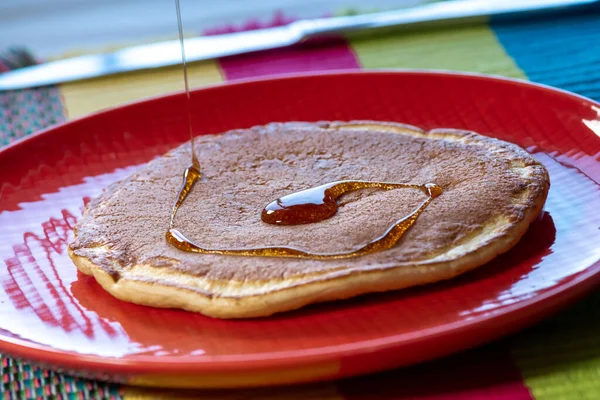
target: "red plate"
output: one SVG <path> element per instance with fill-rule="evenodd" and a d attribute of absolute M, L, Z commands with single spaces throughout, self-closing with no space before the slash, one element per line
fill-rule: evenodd
<path fill-rule="evenodd" d="M 234 321 L 217 320 L 182 311 L 153 309 L 118 301 L 104 292 L 93 280 L 78 273 L 65 252 L 73 227 L 87 199 L 100 193 L 103 187 L 124 176 L 141 164 L 188 139 L 183 110 L 184 95 L 176 94 L 113 109 L 46 130 L 0 151 L 0 258 L 7 266 L 0 270 L 0 351 L 83 374 L 137 384 L 183 387 L 221 387 L 321 380 L 360 374 L 423 361 L 486 342 L 531 324 L 590 291 L 600 278 L 600 104 L 572 94 L 519 81 L 461 74 L 413 72 L 356 72 L 292 77 L 236 83 L 195 91 L 192 96 L 195 132 L 205 134 L 275 121 L 369 119 L 398 121 L 426 128 L 447 127 L 468 129 L 518 143 L 534 154 L 550 171 L 552 185 L 544 214 L 514 250 L 486 266 L 452 281 L 418 288 L 311 307 L 265 319 Z"/>

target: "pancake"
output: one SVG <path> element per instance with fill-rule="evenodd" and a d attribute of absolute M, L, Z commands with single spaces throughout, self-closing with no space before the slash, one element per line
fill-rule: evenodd
<path fill-rule="evenodd" d="M 119 299 L 148 306 L 184 309 L 219 318 L 241 318 L 265 316 L 315 303 L 343 299 L 367 293 L 394 290 L 449 279 L 484 264 L 514 246 L 541 212 L 550 186 L 547 170 L 525 151 L 516 145 L 467 131 L 437 129 L 427 132 L 415 127 L 388 122 L 356 121 L 349 122 L 277 123 L 194 139 L 203 174 L 178 212 L 176 228 L 202 247 L 220 249 L 288 246 L 314 253 L 350 253 L 383 234 L 395 221 L 409 214 L 427 198 L 420 190 L 400 189 L 390 190 L 364 189 L 341 196 L 337 215 L 316 224 L 274 227 L 261 221 L 260 214 L 266 203 L 290 193 L 343 179 L 422 184 L 434 183 L 442 187 L 444 192 L 430 203 L 393 249 L 341 260 L 327 260 L 199 254 L 180 251 L 165 240 L 171 211 L 185 169 L 190 163 L 190 143 L 185 143 L 137 170 L 133 175 L 108 187 L 101 195 L 90 202 L 75 229 L 75 238 L 68 250 L 79 271 L 93 276 L 104 289 Z"/>

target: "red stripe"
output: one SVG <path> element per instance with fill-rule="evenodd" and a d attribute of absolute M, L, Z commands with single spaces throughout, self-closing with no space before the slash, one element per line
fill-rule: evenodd
<path fill-rule="evenodd" d="M 245 55 L 224 58 L 219 61 L 224 75 L 227 80 L 262 76 L 275 74 L 301 72 L 350 69 L 359 69 L 360 65 L 354 53 L 344 40 L 338 40 L 333 42 L 323 43 L 315 43 Z"/>
<path fill-rule="evenodd" d="M 473 350 L 440 360 L 412 367 L 399 369 L 375 375 L 356 378 L 339 382 L 338 387 L 345 400 L 361 400 L 372 399 L 395 400 L 530 400 L 534 399 L 523 383 L 522 377 L 510 357 L 507 345 L 502 342 Z"/>

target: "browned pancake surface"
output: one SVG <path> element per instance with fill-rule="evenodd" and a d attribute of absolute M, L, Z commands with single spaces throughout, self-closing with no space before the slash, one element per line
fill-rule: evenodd
<path fill-rule="evenodd" d="M 408 214 L 426 198 L 421 191 L 412 189 L 364 190 L 341 197 L 338 215 L 320 223 L 296 226 L 275 226 L 262 223 L 259 213 L 267 203 L 286 194 L 334 181 L 348 179 L 420 184 L 437 183 L 445 192 L 430 204 L 394 249 L 361 257 L 342 260 L 318 260 L 202 255 L 179 251 L 166 242 L 165 236 L 173 203 L 182 179 L 182 172 L 190 163 L 190 145 L 186 143 L 143 167 L 130 177 L 107 188 L 104 194 L 92 201 L 77 227 L 76 238 L 70 247 L 74 254 L 107 271 L 123 272 L 135 265 L 149 265 L 215 280 L 262 281 L 287 278 L 339 269 L 383 269 L 434 257 L 459 245 L 483 229 L 485 223 L 503 215 L 509 225 L 524 219 L 524 212 L 546 194 L 548 183 L 547 172 L 537 161 L 517 146 L 471 133 L 445 130 L 423 133 L 415 128 L 392 125 L 387 129 L 380 123 L 357 122 L 353 123 L 276 123 L 247 130 L 239 130 L 220 135 L 197 137 L 196 142 L 203 176 L 178 212 L 176 228 L 202 247 L 219 249 L 273 246 L 289 246 L 317 253 L 350 252 L 375 239 L 398 219 Z M 409 132 L 404 135 L 392 129 Z"/>

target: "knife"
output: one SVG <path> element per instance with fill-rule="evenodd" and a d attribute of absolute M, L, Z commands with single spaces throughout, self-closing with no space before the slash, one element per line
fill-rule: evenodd
<path fill-rule="evenodd" d="M 351 36 L 368 34 L 376 31 L 444 24 L 484 22 L 493 17 L 498 20 L 521 18 L 568 11 L 586 11 L 600 4 L 600 0 L 455 0 L 445 2 L 433 3 L 406 9 L 353 16 L 302 20 L 284 26 L 211 36 L 190 38 L 185 40 L 185 53 L 188 61 L 198 61 L 290 46 L 311 39 L 338 36 Z M 138 70 L 157 68 L 181 63 L 181 48 L 178 40 L 167 41 L 130 47 L 111 53 L 81 56 L 18 69 L 0 74 L 0 91 L 56 84 Z"/>

